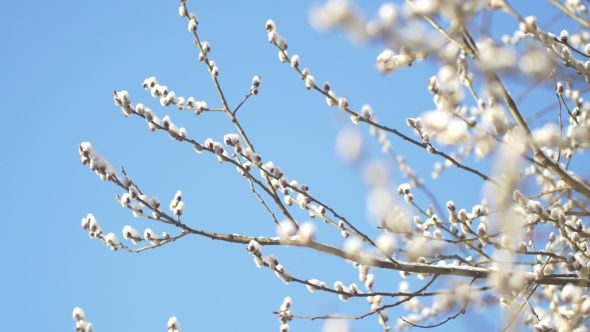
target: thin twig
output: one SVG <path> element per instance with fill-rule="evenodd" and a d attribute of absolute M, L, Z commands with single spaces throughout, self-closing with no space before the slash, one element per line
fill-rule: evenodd
<path fill-rule="evenodd" d="M 526 302 L 525 300 L 520 307 L 517 312 L 512 318 L 507 325 L 502 331 L 503 332 L 507 330 L 520 314 L 525 305 L 528 303 L 528 300 L 536 290 L 539 284 L 535 284 L 532 290 L 531 290 L 526 298 Z M 540 274 L 543 274 L 544 269 L 547 265 L 549 261 L 549 257 L 545 262 L 541 269 Z"/>
<path fill-rule="evenodd" d="M 578 16 L 574 13 L 572 12 L 566 7 L 562 4 L 556 0 L 548 0 L 548 1 L 561 10 L 567 15 L 571 17 L 586 28 L 590 28 L 590 23 L 584 19 Z"/>
<path fill-rule="evenodd" d="M 424 326 L 412 323 L 400 316 L 400 319 L 406 323 L 414 327 L 423 328 L 432 328 L 440 326 L 446 323 L 451 320 L 456 318 L 460 315 L 465 314 L 467 306 L 469 303 L 469 301 L 466 301 L 466 302 L 462 309 L 456 314 L 452 316 L 447 317 L 445 320 L 437 324 L 428 326 Z"/>
<path fill-rule="evenodd" d="M 236 128 L 244 140 L 244 142 L 254 153 L 255 151 L 254 146 L 250 142 L 245 132 L 231 111 L 219 82 L 216 76 L 211 75 L 213 81 L 220 98 L 225 111 L 228 115 Z M 203 59 L 206 65 L 211 73 L 212 67 L 207 55 L 207 52 L 204 52 L 202 45 L 197 33 L 197 29 L 192 33 L 195 39 L 195 44 L 199 49 L 203 55 Z M 182 5 L 187 13 L 189 12 L 186 5 L 186 2 L 183 2 Z M 186 16 L 187 21 L 190 21 L 190 17 Z"/>
<path fill-rule="evenodd" d="M 251 95 L 252 97 L 252 93 L 250 93 L 252 92 L 248 93 L 242 101 L 236 108 L 236 109 L 232 112 L 234 116 L 234 118 L 237 112 L 241 107 L 249 98 Z"/>
<path fill-rule="evenodd" d="M 276 218 L 274 214 L 269 208 L 265 202 L 262 198 L 257 192 L 254 187 L 253 181 L 252 181 L 251 177 L 247 176 L 246 177 L 250 185 L 251 192 L 258 198 L 260 202 L 264 207 L 267 212 L 271 217 L 276 225 L 277 225 L 282 232 L 282 228 L 280 224 Z M 243 166 L 241 162 L 238 157 L 234 154 L 234 158 L 238 164 L 242 165 Z M 284 231 L 282 233 L 286 234 Z"/>

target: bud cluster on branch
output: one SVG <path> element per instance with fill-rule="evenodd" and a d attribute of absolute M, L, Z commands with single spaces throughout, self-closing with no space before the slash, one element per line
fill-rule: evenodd
<path fill-rule="evenodd" d="M 243 245 L 263 274 L 272 272 L 289 287 L 330 294 L 345 302 L 367 298 L 366 313 L 355 316 L 307 316 L 292 312 L 292 297 L 286 297 L 277 312 L 280 331 L 286 332 L 294 319 L 324 320 L 326 331 L 348 331 L 348 321 L 374 316 L 382 330 L 437 327 L 477 308 L 499 306 L 504 331 L 517 322 L 538 331 L 587 331 L 590 317 L 590 254 L 587 249 L 590 232 L 583 218 L 590 216 L 590 181 L 584 177 L 586 161 L 582 156 L 590 147 L 590 103 L 582 97 L 590 82 L 590 26 L 587 7 L 581 0 L 549 1 L 555 10 L 573 20 L 558 34 L 551 33 L 554 24 L 543 24 L 534 16 L 521 14 L 507 0 L 465 1 L 408 0 L 402 5 L 383 3 L 374 19 L 366 19 L 350 0 L 329 0 L 310 11 L 310 22 L 319 30 L 343 29 L 353 40 L 376 41 L 386 46 L 373 63 L 379 73 L 395 76 L 400 70 L 413 70 L 427 60 L 437 65 L 437 70 L 424 78 L 423 93 L 432 99 L 432 110 L 412 110 L 412 116 L 387 125 L 377 119 L 394 110 L 379 110 L 336 91 L 337 85 L 321 78 L 321 72 L 305 67 L 306 58 L 295 53 L 297 45 L 288 43 L 273 20 L 265 21 L 266 38 L 293 79 L 301 79 L 304 87 L 353 123 L 339 132 L 335 150 L 343 162 L 361 166 L 367 190 L 366 210 L 376 228 L 354 222 L 338 212 L 337 200 L 313 195 L 308 185 L 292 178 L 294 167 L 316 167 L 304 158 L 300 165 L 279 165 L 256 151 L 239 119 L 253 115 L 236 112 L 253 96 L 259 96 L 262 76 L 254 76 L 241 103 L 232 109 L 228 104 L 210 42 L 200 40 L 199 18 L 187 9 L 187 1 L 181 1 L 178 14 L 186 20 L 193 42 L 219 96 L 219 101 L 204 101 L 180 96 L 151 76 L 141 84 L 165 109 L 192 110 L 197 115 L 216 111 L 225 114 L 235 129 L 207 138 L 190 136 L 180 115 L 159 115 L 142 103 L 133 104 L 128 90 L 114 91 L 113 100 L 126 117 L 142 117 L 151 132 L 165 132 L 177 145 L 201 154 L 206 162 L 216 159 L 222 168 L 230 164 L 237 169 L 236 183 L 253 194 L 267 212 L 272 236 L 260 237 L 216 233 L 195 228 L 198 224 L 184 213 L 191 204 L 179 189 L 165 208 L 156 196 L 149 195 L 121 168 L 121 174 L 86 141 L 78 145 L 81 161 L 100 177 L 124 190 L 115 200 L 135 217 L 163 224 L 176 232 L 159 234 L 146 226 L 142 232 L 129 225 L 122 226 L 124 245 L 114 233 L 105 234 L 92 213 L 83 218 L 80 226 L 111 249 L 138 252 L 168 244 L 190 234 Z M 312 271 L 301 271 L 277 257 L 270 248 L 277 245 L 308 248 L 349 263 L 358 273 L 358 283 L 316 279 Z M 509 92 L 511 74 L 535 86 L 546 81 L 555 100 L 552 119 L 538 125 L 533 118 L 544 114 L 526 114 L 521 102 Z M 465 179 L 435 194 L 410 161 L 395 152 L 403 144 L 414 147 L 421 160 L 435 160 L 430 176 L 437 180 L 455 165 Z M 495 36 L 489 31 L 476 31 L 476 18 L 497 12 L 508 14 L 518 28 L 512 36 Z M 380 160 L 358 161 L 366 157 L 364 137 L 358 128 L 364 128 L 377 139 L 378 147 L 399 169 L 404 182 L 395 186 L 388 165 Z M 80 308 L 73 313 L 77 331 L 93 331 Z M 307 132 L 299 138 L 284 137 L 281 144 L 305 144 Z M 339 243 L 322 242 L 323 231 L 338 234 Z M 171 317 L 167 326 L 170 332 L 181 331 L 177 318 Z M 464 204 L 463 195 L 481 196 L 477 203 Z M 404 309 L 393 323 L 390 317 L 397 306 Z M 474 160 L 484 160 L 486 164 L 474 169 Z"/>

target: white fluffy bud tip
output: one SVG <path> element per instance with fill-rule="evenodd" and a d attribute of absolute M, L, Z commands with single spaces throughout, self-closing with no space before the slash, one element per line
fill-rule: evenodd
<path fill-rule="evenodd" d="M 382 22 L 389 26 L 392 26 L 396 24 L 397 20 L 397 10 L 394 4 L 392 3 L 385 3 L 380 7 L 379 12 L 379 16 Z"/>
<path fill-rule="evenodd" d="M 561 42 L 566 43 L 567 43 L 569 36 L 569 32 L 566 30 L 562 30 L 560 34 L 560 38 Z"/>
<path fill-rule="evenodd" d="M 180 331 L 180 325 L 178 320 L 177 317 L 171 317 L 168 322 L 167 327 L 168 329 Z"/>
<path fill-rule="evenodd" d="M 338 101 L 338 105 L 342 110 L 346 110 L 347 106 L 348 108 L 348 103 L 346 98 L 341 97 Z"/>
<path fill-rule="evenodd" d="M 188 15 L 186 8 L 182 4 L 179 8 L 179 15 L 182 17 L 187 17 Z"/>
<path fill-rule="evenodd" d="M 313 88 L 315 84 L 315 80 L 313 76 L 312 75 L 308 75 L 305 77 L 306 89 L 308 89 L 309 90 Z"/>
<path fill-rule="evenodd" d="M 254 76 L 254 78 L 252 80 L 252 86 L 257 87 L 260 85 L 261 77 L 263 76 Z"/>
<path fill-rule="evenodd" d="M 107 245 L 114 246 L 118 244 L 119 242 L 115 234 L 114 233 L 110 233 L 106 235 L 104 239 L 106 244 Z"/>
<path fill-rule="evenodd" d="M 274 21 L 269 19 L 270 20 L 267 20 L 265 27 L 266 30 L 270 32 L 276 29 L 276 25 Z"/>
<path fill-rule="evenodd" d="M 298 68 L 299 66 L 300 60 L 298 55 L 293 55 L 293 57 L 291 59 L 291 66 L 295 68 Z"/>
<path fill-rule="evenodd" d="M 415 128 L 419 131 L 421 131 L 423 128 L 423 124 L 421 118 L 419 118 L 419 117 L 415 119 Z"/>
<path fill-rule="evenodd" d="M 308 243 L 313 240 L 314 237 L 316 233 L 316 229 L 315 225 L 311 222 L 304 222 L 301 226 L 299 230 L 299 234 L 301 239 L 304 243 Z"/>
<path fill-rule="evenodd" d="M 260 255 L 261 251 L 261 247 L 259 243 L 257 241 L 253 240 L 251 240 L 246 248 L 248 252 L 252 253 L 254 255 Z"/>
<path fill-rule="evenodd" d="M 85 316 L 84 312 L 81 308 L 77 307 L 73 310 L 73 319 L 77 321 L 81 320 L 85 320 Z"/>
<path fill-rule="evenodd" d="M 130 103 L 130 99 L 129 94 L 127 91 L 124 90 L 119 92 L 115 91 L 113 93 L 114 101 L 117 106 L 119 106 L 128 107 Z"/>

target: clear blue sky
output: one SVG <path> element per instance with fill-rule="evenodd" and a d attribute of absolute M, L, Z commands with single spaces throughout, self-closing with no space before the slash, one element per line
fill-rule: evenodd
<path fill-rule="evenodd" d="M 79 163 L 78 144 L 88 140 L 113 166 L 124 168 L 147 195 L 159 197 L 165 207 L 179 188 L 186 203 L 184 222 L 197 229 L 254 236 L 275 236 L 273 223 L 232 165 L 220 165 L 212 154 L 197 155 L 188 145 L 171 140 L 163 132 L 148 132 L 145 121 L 137 117 L 124 118 L 112 98 L 112 90 L 128 90 L 134 103 L 141 102 L 152 108 L 161 119 L 167 113 L 177 125 L 187 127 L 189 136 L 200 141 L 236 132 L 226 116 L 216 112 L 199 115 L 163 107 L 141 87 L 141 82 L 152 75 L 179 95 L 207 101 L 210 107 L 221 106 L 207 70 L 199 61 L 185 19 L 178 16 L 178 1 L 13 1 L 5 4 L 0 14 L 0 89 L 3 93 L 4 126 L 0 134 L 3 181 L 0 191 L 2 215 L 0 314 L 4 330 L 63 331 L 73 328 L 72 309 L 81 306 L 97 331 L 163 331 L 169 317 L 177 315 L 185 331 L 277 331 L 280 323 L 271 312 L 278 309 L 286 295 L 293 298 L 293 314 L 312 315 L 341 313 L 355 315 L 369 311 L 366 299 L 352 299 L 346 304 L 330 294 L 310 293 L 301 285 L 284 285 L 269 269 L 257 269 L 243 246 L 188 236 L 175 243 L 139 254 L 111 250 L 80 228 L 80 219 L 92 212 L 106 233 L 113 232 L 122 240 L 121 229 L 128 224 L 143 232 L 146 227 L 175 234 L 179 231 L 144 219 L 134 218 L 113 199 L 122 190 L 103 181 Z M 260 94 L 250 100 L 237 114 L 261 156 L 282 166 L 287 177 L 309 184 L 311 192 L 374 237 L 377 233 L 365 212 L 366 189 L 360 173 L 363 163 L 352 167 L 340 164 L 333 150 L 338 129 L 350 123 L 347 115 L 326 105 L 324 96 L 306 90 L 292 68 L 278 61 L 276 48 L 268 44 L 264 23 L 270 18 L 276 21 L 279 32 L 288 39 L 290 55 L 299 53 L 303 67 L 309 67 L 319 84 L 328 79 L 338 94 L 347 97 L 352 109 L 359 110 L 365 102 L 372 106 L 381 122 L 413 136 L 404 121 L 434 107 L 425 81 L 437 72 L 433 62 L 427 62 L 389 76 L 381 76 L 375 68 L 375 58 L 384 48 L 377 44 L 354 45 L 342 34 L 319 34 L 309 25 L 308 16 L 311 1 L 269 2 L 223 1 L 189 1 L 189 10 L 198 14 L 200 39 L 211 42 L 211 58 L 220 68 L 220 81 L 232 108 L 247 94 L 253 75 L 263 75 Z M 452 168 L 440 180 L 430 180 L 433 162 L 441 160 L 392 136 L 393 151 L 405 156 L 443 203 L 451 199 L 467 208 L 480 201 L 482 180 Z M 266 254 L 276 253 L 282 264 L 298 278 L 359 284 L 356 270 L 338 259 L 300 248 L 264 248 Z M 384 159 L 391 167 L 395 184 L 405 182 L 394 164 L 381 153 L 375 139 L 365 135 L 366 159 Z M 491 323 L 494 317 L 479 315 L 450 322 L 443 330 L 474 330 L 482 320 Z M 376 289 L 395 291 L 400 278 L 396 271 L 377 271 Z M 340 247 L 343 241 L 336 230 L 318 223 L 319 239 Z M 525 104 L 532 113 L 552 98 L 551 89 L 545 89 Z M 376 316 L 351 323 L 355 331 L 380 330 Z M 320 330 L 322 323 L 296 320 L 290 324 L 293 331 Z M 516 22 L 498 19 L 499 31 L 506 32 L 516 30 Z M 379 8 L 380 1 L 366 1 L 361 8 L 370 16 Z M 403 311 L 399 308 L 388 311 L 392 326 Z M 468 160 L 468 164 L 486 172 L 488 163 Z M 298 208 L 293 214 L 300 222 L 309 219 Z"/>

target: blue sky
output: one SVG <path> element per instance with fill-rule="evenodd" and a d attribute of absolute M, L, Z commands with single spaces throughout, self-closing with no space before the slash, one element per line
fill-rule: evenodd
<path fill-rule="evenodd" d="M 272 312 L 278 309 L 286 295 L 293 298 L 293 314 L 312 315 L 340 313 L 358 315 L 370 310 L 364 299 L 352 299 L 346 304 L 330 294 L 310 293 L 301 285 L 284 285 L 269 269 L 257 269 L 243 246 L 189 236 L 158 249 L 136 254 L 111 250 L 79 228 L 81 218 L 92 212 L 106 233 L 113 232 L 120 238 L 124 225 L 176 234 L 176 229 L 134 217 L 113 199 L 121 189 L 100 179 L 79 163 L 78 144 L 87 141 L 116 168 L 123 166 L 144 192 L 159 197 L 165 206 L 179 188 L 187 205 L 182 220 L 194 228 L 223 233 L 236 233 L 251 236 L 275 236 L 273 223 L 233 166 L 221 164 L 210 154 L 197 155 L 188 145 L 171 140 L 164 133 L 148 131 L 145 121 L 137 117 L 124 118 L 112 98 L 112 90 L 128 90 L 134 103 L 145 103 L 161 118 L 168 113 L 177 125 L 186 127 L 190 137 L 200 141 L 236 132 L 226 116 L 216 112 L 199 115 L 163 107 L 141 87 L 142 80 L 153 75 L 179 95 L 207 101 L 210 107 L 221 106 L 206 67 L 197 61 L 198 54 L 184 18 L 178 16 L 176 1 L 90 1 L 26 2 L 12 1 L 0 13 L 0 40 L 4 46 L 0 58 L 0 88 L 4 96 L 5 125 L 0 133 L 4 175 L 0 193 L 3 211 L 1 295 L 2 320 L 6 330 L 66 330 L 72 328 L 71 309 L 81 306 L 97 331 L 163 331 L 169 316 L 178 316 L 184 331 L 238 330 L 277 331 L 280 325 Z M 288 39 L 290 54 L 300 54 L 302 66 L 310 68 L 318 83 L 329 80 L 338 94 L 347 97 L 352 109 L 359 110 L 365 102 L 372 106 L 381 122 L 413 136 L 404 121 L 434 107 L 425 81 L 438 70 L 431 61 L 382 77 L 375 68 L 375 58 L 384 48 L 377 43 L 353 44 L 341 33 L 320 34 L 309 25 L 308 14 L 312 1 L 268 2 L 229 2 L 189 1 L 188 8 L 199 16 L 199 36 L 212 44 L 211 58 L 219 66 L 221 83 L 231 108 L 236 106 L 248 91 L 253 75 L 263 75 L 259 95 L 249 99 L 237 116 L 262 157 L 281 166 L 290 179 L 309 184 L 311 192 L 374 237 L 377 233 L 365 213 L 366 187 L 360 174 L 366 161 L 375 158 L 389 163 L 394 184 L 405 182 L 395 165 L 381 153 L 375 139 L 365 134 L 365 160 L 353 166 L 341 164 L 333 151 L 337 132 L 351 122 L 346 114 L 326 104 L 324 97 L 307 89 L 292 68 L 279 62 L 276 49 L 268 43 L 264 24 L 269 17 L 276 21 L 279 32 Z M 467 208 L 480 201 L 482 180 L 452 168 L 436 181 L 429 178 L 433 162 L 441 160 L 392 136 L 393 152 L 404 155 L 443 203 L 451 199 Z M 357 272 L 343 261 L 302 248 L 265 248 L 262 252 L 275 254 L 297 278 L 358 283 Z M 451 322 L 442 329 L 473 330 L 481 319 L 491 323 L 492 317 L 476 315 Z M 397 272 L 377 271 L 377 289 L 395 291 L 400 278 Z M 525 106 L 532 112 L 553 100 L 551 90 L 543 87 L 536 98 L 527 99 Z M 343 241 L 336 230 L 318 223 L 319 239 L 340 247 Z M 351 323 L 355 331 L 379 330 L 376 316 Z M 322 323 L 296 320 L 291 323 L 292 331 L 320 330 Z M 513 32 L 517 23 L 498 14 L 496 33 Z M 370 16 L 379 8 L 380 1 L 367 1 L 361 7 Z M 481 171 L 489 171 L 487 162 L 467 161 Z M 393 324 L 403 310 L 393 309 L 388 311 Z M 305 213 L 293 209 L 296 220 L 308 220 Z M 543 1 L 536 15 L 544 19 L 546 5 Z M 516 92 L 523 87 L 517 80 L 512 85 Z"/>

